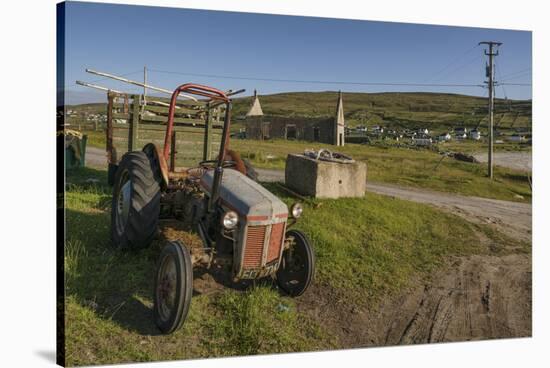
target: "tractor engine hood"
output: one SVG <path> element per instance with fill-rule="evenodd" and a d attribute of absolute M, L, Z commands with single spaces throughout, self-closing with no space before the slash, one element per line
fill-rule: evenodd
<path fill-rule="evenodd" d="M 245 218 L 248 222 L 263 223 L 268 223 L 284 221 L 288 216 L 288 208 L 285 203 L 258 183 L 254 181 L 245 175 L 233 169 L 225 169 L 223 172 L 222 182 L 220 186 L 220 193 L 219 197 L 222 205 L 238 213 L 240 217 Z M 200 184 L 209 194 L 213 184 L 214 170 L 210 170 L 202 176 Z"/>

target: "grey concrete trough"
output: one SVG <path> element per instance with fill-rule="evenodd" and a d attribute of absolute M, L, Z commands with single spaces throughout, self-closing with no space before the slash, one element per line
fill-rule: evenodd
<path fill-rule="evenodd" d="M 286 186 L 300 194 L 320 198 L 363 197 L 366 190 L 367 168 L 367 164 L 362 162 L 346 163 L 346 164 L 312 159 L 300 154 L 289 154 L 286 161 L 285 176 L 285 182 Z"/>

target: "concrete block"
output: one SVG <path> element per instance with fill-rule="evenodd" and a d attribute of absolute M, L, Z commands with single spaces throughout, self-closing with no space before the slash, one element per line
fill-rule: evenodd
<path fill-rule="evenodd" d="M 285 180 L 286 186 L 300 194 L 320 198 L 360 197 L 364 196 L 366 189 L 367 171 L 367 167 L 366 163 L 360 162 L 345 164 L 316 160 L 300 154 L 289 154 L 286 159 Z"/>

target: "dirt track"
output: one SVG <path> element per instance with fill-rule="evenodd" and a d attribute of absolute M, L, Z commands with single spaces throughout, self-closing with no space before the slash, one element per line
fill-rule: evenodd
<path fill-rule="evenodd" d="M 336 300 L 324 286 L 317 285 L 300 299 L 298 305 L 301 311 L 323 322 L 339 339 L 342 346 L 349 347 L 361 347 L 476 340 L 487 339 L 531 336 L 531 266 L 530 255 L 519 255 L 515 254 L 502 257 L 490 256 L 477 256 L 456 258 L 449 261 L 449 267 L 444 268 L 432 277 L 432 282 L 412 282 L 413 286 L 397 295 L 386 299 L 380 304 L 369 309 L 358 309 L 350 306 L 342 300 Z"/>
<path fill-rule="evenodd" d="M 501 166 L 523 171 L 532 171 L 532 152 L 494 152 L 494 161 L 495 165 Z M 481 162 L 488 162 L 488 156 L 486 152 L 474 154 L 474 157 Z"/>

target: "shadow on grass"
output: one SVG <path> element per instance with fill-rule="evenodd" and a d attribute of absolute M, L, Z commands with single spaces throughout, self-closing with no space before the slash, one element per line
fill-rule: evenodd
<path fill-rule="evenodd" d="M 67 237 L 65 256 L 66 292 L 67 296 L 75 298 L 81 305 L 91 309 L 101 318 L 110 320 L 129 330 L 145 335 L 156 335 L 160 333 L 154 324 L 152 318 L 150 301 L 152 297 L 155 262 L 158 256 L 158 247 L 152 247 L 137 252 L 121 251 L 111 247 L 109 234 L 109 217 L 107 212 L 86 212 L 66 209 Z"/>

